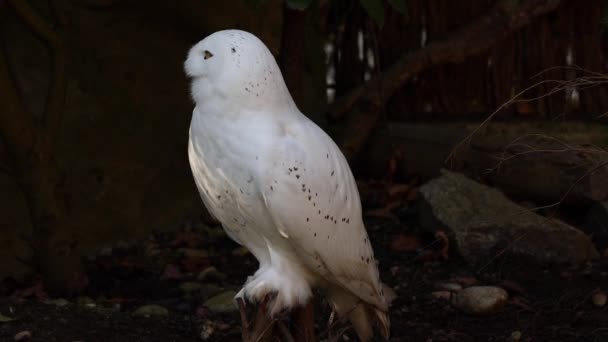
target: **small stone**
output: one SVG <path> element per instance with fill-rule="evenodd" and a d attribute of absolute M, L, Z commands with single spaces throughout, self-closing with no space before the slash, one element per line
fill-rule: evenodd
<path fill-rule="evenodd" d="M 93 299 L 89 297 L 85 296 L 81 296 L 76 299 L 76 303 L 79 305 L 87 307 L 95 307 L 95 303 Z"/>
<path fill-rule="evenodd" d="M 215 330 L 213 321 L 207 320 L 203 323 L 201 330 L 200 336 L 202 340 L 207 340 L 211 338 Z"/>
<path fill-rule="evenodd" d="M 62 307 L 67 305 L 71 303 L 70 302 L 63 298 L 56 298 L 58 299 L 47 300 L 43 303 L 50 305 L 54 305 L 58 307 Z"/>
<path fill-rule="evenodd" d="M 520 341 L 521 339 L 522 334 L 521 331 L 517 330 L 511 333 L 510 340 L 513 341 Z"/>
<path fill-rule="evenodd" d="M 432 297 L 436 298 L 437 299 L 448 300 L 451 298 L 452 294 L 452 292 L 450 291 L 443 290 L 441 291 L 435 291 L 431 293 Z"/>
<path fill-rule="evenodd" d="M 490 314 L 498 311 L 504 306 L 508 298 L 507 292 L 503 289 L 499 287 L 489 286 L 472 286 L 454 293 L 451 303 L 456 308 L 466 313 L 478 315 Z"/>
<path fill-rule="evenodd" d="M 225 279 L 226 275 L 220 272 L 213 266 L 209 266 L 201 271 L 197 277 L 198 281 L 220 281 Z"/>
<path fill-rule="evenodd" d="M 179 288 L 184 294 L 188 296 L 193 294 L 201 289 L 202 285 L 200 283 L 194 282 L 185 282 L 181 284 L 180 283 Z"/>
<path fill-rule="evenodd" d="M 15 320 L 14 318 L 10 317 L 0 314 L 0 323 L 10 322 Z"/>
<path fill-rule="evenodd" d="M 593 293 L 592 300 L 593 304 L 598 307 L 604 307 L 606 304 L 608 300 L 606 293 L 602 291 L 599 291 L 594 294 Z"/>
<path fill-rule="evenodd" d="M 168 316 L 169 313 L 168 309 L 165 308 L 161 306 L 153 304 L 149 305 L 145 305 L 140 307 L 133 312 L 132 315 L 138 317 L 164 317 Z"/>
<path fill-rule="evenodd" d="M 14 340 L 17 341 L 27 341 L 31 339 L 32 337 L 32 335 L 30 331 L 24 330 L 26 331 L 22 331 L 14 335 Z"/>
<path fill-rule="evenodd" d="M 452 291 L 453 292 L 461 290 L 463 288 L 461 284 L 455 283 L 447 282 L 449 283 L 439 283 L 435 286 L 440 290 Z"/>
<path fill-rule="evenodd" d="M 200 291 L 200 297 L 204 299 L 207 299 L 218 294 L 222 292 L 222 288 L 218 285 L 212 284 L 208 283 L 210 284 L 201 284 Z"/>
<path fill-rule="evenodd" d="M 238 309 L 233 298 L 237 295 L 236 291 L 228 290 L 210 298 L 203 305 L 213 312 L 217 313 L 221 313 L 236 312 Z"/>

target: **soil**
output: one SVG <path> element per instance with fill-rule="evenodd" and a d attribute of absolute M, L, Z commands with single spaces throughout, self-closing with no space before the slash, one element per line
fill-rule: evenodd
<path fill-rule="evenodd" d="M 460 260 L 444 241 L 428 233 L 420 232 L 396 220 L 371 219 L 366 222 L 379 261 L 383 280 L 393 288 L 398 296 L 391 308 L 391 341 L 608 341 L 608 304 L 601 307 L 593 304 L 591 297 L 599 291 L 608 291 L 608 260 L 607 256 L 578 270 L 559 267 L 541 267 L 522 260 L 507 260 L 498 255 L 484 265 L 469 265 Z M 26 331 L 31 334 L 31 341 L 240 341 L 240 321 L 238 312 L 214 313 L 202 305 L 207 296 L 203 291 L 187 295 L 179 287 L 186 282 L 210 283 L 220 289 L 239 289 L 246 277 L 255 271 L 257 264 L 251 255 L 240 253 L 237 245 L 213 229 L 190 226 L 173 233 L 156 234 L 147 240 L 106 249 L 99 255 L 89 261 L 88 284 L 79 295 L 63 296 L 70 303 L 63 306 L 48 302 L 49 298 L 38 281 L 20 282 L 5 280 L 1 287 L 0 313 L 15 320 L 0 323 L 0 341 L 14 341 L 17 335 Z M 508 290 L 510 297 L 508 303 L 495 313 L 477 316 L 466 314 L 452 307 L 446 299 L 436 298 L 430 294 L 445 282 L 464 284 L 496 285 Z M 316 329 L 322 341 L 336 335 L 338 340 L 356 340 L 352 329 L 340 336 L 340 325 L 328 328 L 329 309 L 322 299 L 316 299 Z M 169 309 L 169 314 L 162 317 L 135 317 L 132 312 L 144 304 L 156 304 Z M 204 280 L 197 280 L 197 272 L 212 265 L 223 274 Z"/>

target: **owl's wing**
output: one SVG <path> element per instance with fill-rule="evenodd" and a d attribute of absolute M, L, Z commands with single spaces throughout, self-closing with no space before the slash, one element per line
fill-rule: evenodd
<path fill-rule="evenodd" d="M 274 167 L 266 170 L 262 180 L 261 186 L 266 208 L 280 234 L 292 244 L 300 260 L 311 270 L 328 281 L 348 289 L 361 299 L 382 308 L 386 307 L 377 267 L 369 239 L 362 220 L 360 200 L 355 181 L 347 162 L 339 149 L 327 134 L 310 121 L 295 127 L 286 127 L 285 133 L 275 145 L 274 151 L 269 158 Z"/>

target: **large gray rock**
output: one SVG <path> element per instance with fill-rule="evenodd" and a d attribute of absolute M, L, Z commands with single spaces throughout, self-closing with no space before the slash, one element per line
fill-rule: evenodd
<path fill-rule="evenodd" d="M 460 254 L 469 261 L 475 263 L 486 263 L 488 258 L 503 250 L 508 254 L 529 257 L 540 263 L 563 263 L 578 265 L 598 256 L 598 252 L 585 234 L 566 223 L 541 216 L 511 201 L 499 191 L 471 180 L 464 175 L 443 170 L 441 176 L 420 187 L 422 201 L 421 224 L 427 229 L 446 229 L 455 243 Z"/>

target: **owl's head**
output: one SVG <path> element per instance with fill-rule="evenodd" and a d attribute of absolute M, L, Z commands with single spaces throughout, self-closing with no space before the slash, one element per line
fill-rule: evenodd
<path fill-rule="evenodd" d="M 203 102 L 211 100 L 216 101 L 223 99 L 228 102 L 234 102 L 250 109 L 264 109 L 265 106 L 281 104 L 293 105 L 293 103 L 274 57 L 262 41 L 252 34 L 244 31 L 236 30 L 226 30 L 213 33 L 192 47 L 184 64 L 186 74 L 192 78 L 192 95 L 198 107 Z"/>

